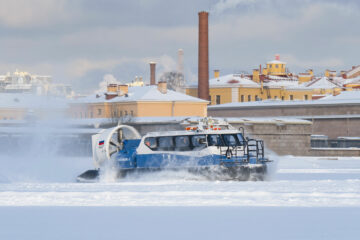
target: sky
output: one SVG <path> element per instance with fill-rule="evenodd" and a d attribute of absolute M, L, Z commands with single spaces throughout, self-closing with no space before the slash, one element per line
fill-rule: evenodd
<path fill-rule="evenodd" d="M 41 75 L 52 75 L 54 82 L 71 84 L 78 93 L 89 93 L 95 91 L 104 79 L 115 79 L 123 83 L 130 82 L 137 76 L 143 76 L 145 83 L 149 81 L 149 61 L 157 61 L 157 79 L 166 71 L 176 70 L 177 50 L 182 47 L 184 54 L 185 78 L 187 82 L 197 81 L 198 41 L 198 11 L 209 11 L 210 77 L 214 69 L 219 69 L 222 75 L 231 73 L 248 72 L 274 58 L 274 54 L 280 54 L 282 60 L 286 61 L 290 71 L 297 73 L 313 68 L 316 74 L 322 74 L 325 69 L 346 70 L 359 63 L 360 49 L 360 1 L 350 0 L 182 0 L 0 0 L 0 74 L 19 70 Z"/>

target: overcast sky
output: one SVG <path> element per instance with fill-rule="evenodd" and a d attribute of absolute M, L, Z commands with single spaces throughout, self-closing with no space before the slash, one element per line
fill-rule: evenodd
<path fill-rule="evenodd" d="M 70 83 L 78 91 L 94 91 L 106 75 L 117 79 L 122 82 L 129 82 L 137 75 L 149 79 L 149 61 L 158 61 L 157 78 L 162 72 L 176 69 L 177 49 L 184 48 L 185 62 L 185 78 L 189 81 L 197 81 L 197 65 L 198 11 L 205 10 L 210 12 L 210 75 L 215 68 L 221 70 L 221 74 L 234 73 L 251 70 L 274 58 L 274 54 L 279 53 L 282 60 L 286 61 L 290 70 L 298 73 L 310 68 L 314 69 L 316 74 L 320 74 L 327 68 L 338 70 L 348 69 L 353 65 L 360 65 L 360 1 L 353 0 L 195 0 L 28 0 L 0 0 L 0 74 L 17 69 L 37 74 L 51 74 L 56 82 Z"/>

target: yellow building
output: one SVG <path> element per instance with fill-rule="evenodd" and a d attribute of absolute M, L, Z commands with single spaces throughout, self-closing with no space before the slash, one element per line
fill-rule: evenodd
<path fill-rule="evenodd" d="M 326 69 L 325 72 L 325 77 L 329 77 L 327 78 L 332 77 L 336 77 L 337 73 L 336 71 Z"/>
<path fill-rule="evenodd" d="M 208 101 L 206 101 L 196 98 L 177 92 L 167 90 L 167 84 L 164 82 L 159 82 L 157 86 L 129 87 L 126 85 L 108 85 L 108 92 L 103 95 L 90 96 L 85 98 L 74 101 L 70 106 L 70 113 L 73 118 L 119 118 L 127 116 L 134 117 L 162 117 L 185 116 L 196 116 L 203 117 L 207 116 L 207 109 Z"/>
<path fill-rule="evenodd" d="M 266 63 L 266 68 L 263 69 L 262 74 L 264 75 L 268 75 L 283 76 L 287 75 L 286 72 L 286 63 L 282 61 L 280 61 L 280 57 L 279 55 L 275 55 L 275 60 L 270 61 Z"/>
<path fill-rule="evenodd" d="M 247 102 L 263 100 L 312 100 L 312 90 L 298 85 L 297 81 L 281 81 L 265 83 L 258 83 L 245 76 L 236 74 L 231 74 L 211 79 L 209 82 L 210 90 L 209 90 L 211 105 L 235 102 Z M 197 97 L 197 84 L 187 87 L 186 92 L 189 96 Z"/>
<path fill-rule="evenodd" d="M 342 90 L 342 86 L 335 83 L 335 82 L 328 80 L 330 79 L 326 77 L 322 77 L 314 80 L 310 82 L 305 84 L 305 87 L 312 90 L 312 93 L 314 97 L 314 99 L 328 95 L 338 95 Z"/>
<path fill-rule="evenodd" d="M 313 71 L 314 70 L 310 69 L 305 73 L 299 73 L 298 78 L 299 84 L 306 82 L 309 82 L 314 79 L 314 76 Z"/>

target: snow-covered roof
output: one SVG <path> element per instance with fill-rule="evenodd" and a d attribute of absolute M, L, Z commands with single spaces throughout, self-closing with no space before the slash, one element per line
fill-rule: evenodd
<path fill-rule="evenodd" d="M 351 84 L 360 83 L 360 76 L 358 76 L 358 77 L 346 79 L 343 79 L 343 84 Z"/>
<path fill-rule="evenodd" d="M 240 87 L 238 86 L 245 87 L 255 87 L 260 88 L 261 86 L 260 84 L 254 81 L 247 77 L 243 77 L 239 74 L 229 74 L 216 78 L 210 79 L 209 82 L 210 87 Z M 276 76 L 270 76 L 268 77 L 272 80 L 264 83 L 264 86 L 273 87 L 283 87 L 293 89 L 303 89 L 305 85 L 301 84 L 298 84 L 298 81 L 293 78 L 288 78 Z M 192 87 L 197 87 L 197 83 L 192 85 L 190 86 Z"/>
<path fill-rule="evenodd" d="M 288 89 L 305 89 L 305 88 L 304 84 L 299 84 L 299 82 L 298 81 L 290 80 L 270 80 L 272 81 L 266 82 L 265 81 L 264 86 L 273 87 L 284 87 Z"/>
<path fill-rule="evenodd" d="M 360 71 L 360 65 L 356 66 L 353 66 L 355 67 L 345 73 L 347 74 L 345 75 L 350 76 Z"/>
<path fill-rule="evenodd" d="M 271 60 L 273 61 L 268 61 L 267 64 L 285 64 L 287 63 L 282 61 L 276 60 Z"/>
<path fill-rule="evenodd" d="M 239 74 L 230 74 L 222 76 L 221 76 L 217 78 L 213 78 L 209 80 L 209 86 L 211 87 L 215 86 L 220 87 L 230 87 L 234 86 L 234 87 L 242 85 L 244 87 L 260 87 L 260 85 L 249 78 L 247 77 L 245 77 Z M 197 87 L 198 85 L 199 84 L 195 83 L 191 85 L 189 86 L 191 87 Z"/>
<path fill-rule="evenodd" d="M 317 105 L 332 105 L 355 104 L 360 104 L 360 91 L 346 91 L 336 96 L 331 96 L 322 98 L 318 100 L 301 100 L 289 101 L 273 100 L 269 100 L 249 102 L 240 102 L 230 103 L 218 105 L 209 106 L 208 109 L 234 108 L 265 107 L 273 107 L 286 106 L 288 107 Z"/>
<path fill-rule="evenodd" d="M 77 99 L 72 101 L 74 103 L 90 103 L 111 102 L 124 102 L 147 101 L 169 101 L 192 102 L 207 102 L 207 101 L 197 98 L 181 93 L 169 90 L 165 93 L 161 93 L 157 88 L 157 86 L 143 86 L 141 87 L 129 87 L 128 94 L 112 98 L 113 99 L 106 100 L 105 95 L 101 95 L 97 97 L 95 94 L 82 98 Z"/>
<path fill-rule="evenodd" d="M 291 117 L 250 117 L 236 118 L 238 117 L 225 118 L 213 117 L 213 119 L 225 120 L 230 124 L 247 122 L 249 123 L 251 122 L 256 123 L 254 122 L 260 123 L 258 122 L 267 123 L 279 123 L 283 122 L 290 123 L 309 123 L 309 121 L 307 120 L 299 119 Z M 140 124 L 149 123 L 155 123 L 153 122 L 159 123 L 164 122 L 162 123 L 177 122 L 179 123 L 185 121 L 189 122 L 196 122 L 204 118 L 200 117 L 136 117 L 131 120 L 132 123 L 142 123 Z"/>
<path fill-rule="evenodd" d="M 346 100 L 353 101 L 359 101 L 360 103 L 360 91 L 356 90 L 352 91 L 343 91 L 339 94 L 335 96 L 330 95 L 330 96 L 325 97 L 321 99 L 318 100 L 320 101 L 348 101 Z"/>
<path fill-rule="evenodd" d="M 314 80 L 306 84 L 306 87 L 312 89 L 329 89 L 336 88 L 340 87 L 340 86 L 331 81 L 326 77 L 322 77 Z"/>
<path fill-rule="evenodd" d="M 68 100 L 64 98 L 60 98 L 51 96 L 41 96 L 29 93 L 0 93 L 0 108 L 25 108 L 40 109 L 44 108 L 59 109 L 59 108 L 63 109 L 67 107 Z"/>
<path fill-rule="evenodd" d="M 288 76 L 282 76 L 272 75 L 268 75 L 268 78 L 272 80 L 277 80 L 292 81 L 297 81 L 298 79 L 294 77 Z"/>

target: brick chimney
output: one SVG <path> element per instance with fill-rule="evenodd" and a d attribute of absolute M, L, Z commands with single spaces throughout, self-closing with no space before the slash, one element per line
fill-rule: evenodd
<path fill-rule="evenodd" d="M 155 74 L 156 68 L 156 64 L 157 63 L 153 62 L 148 63 L 150 64 L 150 85 L 156 85 Z"/>
<path fill-rule="evenodd" d="M 112 93 L 116 93 L 117 91 L 117 84 L 108 84 L 107 87 L 107 92 Z"/>
<path fill-rule="evenodd" d="M 159 81 L 157 85 L 159 87 L 157 87 L 160 92 L 164 94 L 168 93 L 167 92 L 167 82 L 163 81 Z"/>
<path fill-rule="evenodd" d="M 198 97 L 205 100 L 209 100 L 209 54 L 208 27 L 208 17 L 209 13 L 204 11 L 198 13 L 199 17 L 199 31 L 198 62 Z"/>
<path fill-rule="evenodd" d="M 125 85 L 118 85 L 117 92 L 119 97 L 120 96 L 125 96 L 123 95 L 128 94 L 128 85 L 124 84 Z"/>

